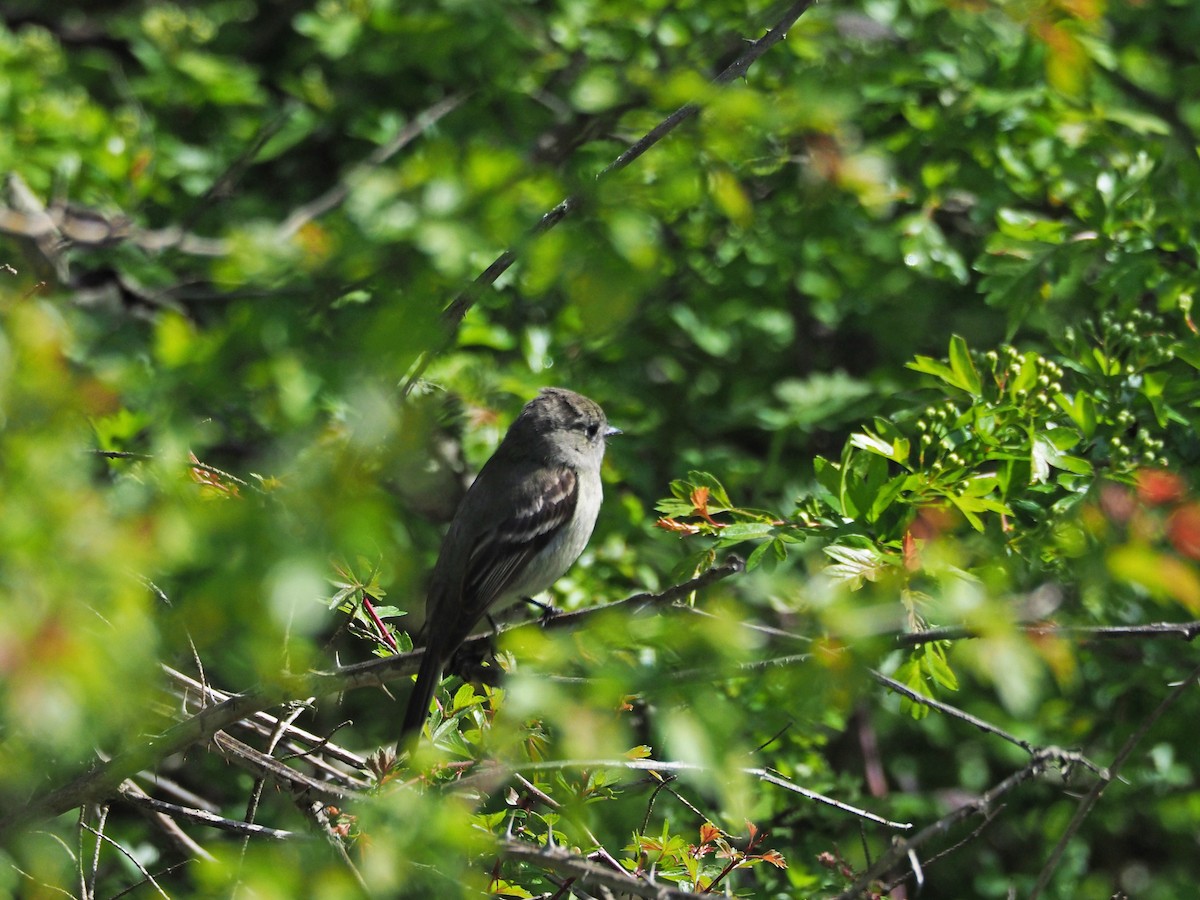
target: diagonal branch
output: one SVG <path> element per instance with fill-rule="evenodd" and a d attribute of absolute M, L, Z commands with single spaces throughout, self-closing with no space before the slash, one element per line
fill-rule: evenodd
<path fill-rule="evenodd" d="M 280 239 L 285 240 L 292 237 L 305 225 L 340 205 L 350 193 L 352 183 L 370 169 L 377 168 L 448 114 L 459 107 L 465 100 L 465 95 L 451 95 L 436 103 L 418 115 L 395 135 L 390 141 L 378 147 L 336 184 L 323 194 L 296 208 L 279 226 L 277 230 Z"/>
<path fill-rule="evenodd" d="M 911 853 L 932 839 L 948 832 L 960 823 L 975 815 L 987 817 L 990 811 L 1000 799 L 1026 782 L 1041 774 L 1050 763 L 1056 760 L 1058 751 L 1051 749 L 1037 752 L 1028 764 L 1010 775 L 973 801 L 959 807 L 921 830 L 908 839 L 896 842 L 847 889 L 838 895 L 834 900 L 851 900 L 864 895 L 871 883 L 895 867 Z"/>
<path fill-rule="evenodd" d="M 305 837 L 305 835 L 285 830 L 276 829 L 220 816 L 205 810 L 178 805 L 150 797 L 143 792 L 136 792 L 122 789 L 119 796 L 130 805 L 175 819 L 215 828 L 243 836 L 285 840 Z"/>
<path fill-rule="evenodd" d="M 572 194 L 548 211 L 527 233 L 521 243 L 504 251 L 480 274 L 470 286 L 456 297 L 443 312 L 443 319 L 451 336 L 482 290 L 491 285 L 513 264 L 532 241 L 558 224 L 581 205 L 582 199 L 579 194 Z M 750 66 L 776 44 L 783 40 L 790 28 L 817 0 L 797 0 L 791 3 L 762 37 L 750 43 L 738 58 L 713 79 L 714 85 L 724 85 L 744 76 Z M 625 168 L 683 123 L 697 115 L 703 107 L 698 103 L 689 103 L 675 110 L 604 168 L 597 176 L 597 181 Z M 422 362 L 410 377 L 406 392 L 417 382 L 424 367 Z"/>
<path fill-rule="evenodd" d="M 916 703 L 962 721 L 986 733 L 992 734 L 1019 747 L 1031 755 L 1036 755 L 1046 749 L 1034 745 L 988 722 L 962 710 L 913 690 L 907 686 L 872 669 L 868 672 L 878 683 Z M 1103 779 L 1110 778 L 1110 773 L 1080 754 L 1055 748 L 1054 752 L 1062 759 L 1082 765 Z"/>
<path fill-rule="evenodd" d="M 1139 742 L 1146 736 L 1160 717 L 1200 680 L 1200 666 L 1198 666 L 1166 696 L 1135 732 L 1122 745 L 1108 770 L 1081 801 L 1075 813 L 1044 866 L 1030 894 L 1030 900 L 1035 900 L 1047 886 L 1068 844 L 1099 799 L 1101 794 L 1126 762 Z"/>

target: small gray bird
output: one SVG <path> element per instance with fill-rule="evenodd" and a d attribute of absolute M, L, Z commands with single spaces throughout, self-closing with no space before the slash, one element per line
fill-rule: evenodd
<path fill-rule="evenodd" d="M 491 458 L 487 461 L 457 509 L 434 568 L 427 600 L 427 645 L 401 727 L 399 747 L 412 749 L 418 739 L 444 666 L 485 613 L 498 611 L 547 589 L 575 562 L 591 536 L 602 500 L 600 471 L 607 437 L 620 432 L 609 425 L 601 407 L 585 396 L 560 388 L 546 388 L 523 408 Z"/>

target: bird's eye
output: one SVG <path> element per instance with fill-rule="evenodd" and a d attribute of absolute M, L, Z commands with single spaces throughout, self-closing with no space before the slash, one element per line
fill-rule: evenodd
<path fill-rule="evenodd" d="M 596 437 L 599 431 L 600 424 L 593 422 L 586 425 L 585 432 L 588 438 L 591 439 Z"/>

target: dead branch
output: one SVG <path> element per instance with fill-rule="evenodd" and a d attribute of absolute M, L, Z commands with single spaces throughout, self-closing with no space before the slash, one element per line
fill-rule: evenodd
<path fill-rule="evenodd" d="M 1021 631 L 1032 636 L 1057 635 L 1087 639 L 1108 640 L 1139 638 L 1178 638 L 1191 643 L 1200 633 L 1200 621 L 1164 622 L 1125 626 L 1073 626 L 1044 623 L 1026 623 L 1015 626 Z M 919 632 L 896 635 L 896 645 L 903 647 L 913 647 L 932 642 L 974 639 L 987 636 L 984 632 L 963 626 L 946 626 Z"/>

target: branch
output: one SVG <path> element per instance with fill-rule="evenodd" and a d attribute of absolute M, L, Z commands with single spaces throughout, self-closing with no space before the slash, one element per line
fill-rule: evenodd
<path fill-rule="evenodd" d="M 597 885 L 617 891 L 619 896 L 632 896 L 649 898 L 653 900 L 693 900 L 697 894 L 636 877 L 621 870 L 599 865 L 558 847 L 540 847 L 524 842 L 510 839 L 502 842 L 499 851 L 501 856 L 555 871 L 576 883 Z"/>
<path fill-rule="evenodd" d="M 1184 622 L 1164 622 L 1127 626 L 1063 626 L 1040 623 L 1021 624 L 1017 626 L 1020 631 L 1033 636 L 1058 635 L 1099 639 L 1151 638 L 1176 637 L 1190 642 L 1200 635 L 1200 621 Z M 963 626 L 945 626 L 920 632 L 900 634 L 894 639 L 899 647 L 912 647 L 935 641 L 973 639 L 986 636 L 985 632 Z"/>
<path fill-rule="evenodd" d="M 138 805 L 139 810 L 151 821 L 160 828 L 180 853 L 186 857 L 194 857 L 207 862 L 214 862 L 215 858 L 184 831 L 171 815 L 162 810 L 153 809 L 144 805 Z M 152 799 L 139 785 L 130 779 L 122 784 L 120 791 L 122 797 L 131 798 L 138 803 Z"/>
<path fill-rule="evenodd" d="M 120 798 L 133 806 L 167 816 L 172 819 L 178 819 L 230 832 L 244 836 L 269 838 L 275 840 L 286 840 L 306 837 L 295 832 L 280 830 L 219 816 L 205 810 L 186 807 L 153 798 L 146 795 L 122 789 L 119 793 Z"/>
<path fill-rule="evenodd" d="M 471 286 L 457 296 L 443 312 L 443 319 L 452 335 L 482 288 L 490 286 L 514 263 L 523 249 L 534 239 L 555 226 L 578 208 L 582 201 L 581 195 L 575 194 L 566 198 L 548 212 L 532 227 L 518 246 L 506 250 L 474 280 Z M 735 61 L 713 79 L 713 85 L 723 85 L 745 75 L 750 66 L 768 50 L 784 38 L 788 30 L 817 0 L 796 0 L 776 20 L 773 26 L 759 39 L 750 43 Z M 626 167 L 684 122 L 696 115 L 701 109 L 700 103 L 689 103 L 673 112 L 605 167 L 597 177 L 598 181 Z M 409 389 L 416 383 L 423 366 L 409 377 Z"/>
<path fill-rule="evenodd" d="M 70 278 L 62 263 L 60 251 L 67 244 L 96 249 L 128 241 L 146 252 L 155 253 L 171 249 L 186 254 L 209 257 L 225 256 L 228 251 L 228 242 L 223 239 L 203 237 L 189 233 L 180 228 L 146 229 L 139 227 L 125 214 L 109 215 L 93 209 L 64 205 L 56 201 L 45 207 L 16 173 L 9 173 L 6 181 L 11 204 L 0 204 L 0 231 L 34 241 L 45 258 L 55 269 L 60 281 L 69 282 Z"/>
<path fill-rule="evenodd" d="M 321 672 L 298 675 L 282 674 L 270 684 L 230 696 L 138 745 L 93 766 L 63 784 L 6 811 L 0 819 L 0 841 L 6 835 L 85 804 L 116 795 L 121 783 L 169 756 L 198 743 L 216 739 L 217 733 L 236 723 L 297 697 L 324 696 L 367 687 L 377 687 L 416 673 L 424 651 L 418 650 Z M 733 556 L 726 564 L 715 567 L 695 578 L 655 594 L 638 594 L 624 600 L 557 616 L 547 623 L 549 628 L 577 625 L 589 616 L 617 608 L 631 608 L 635 613 L 667 604 L 744 569 L 741 560 Z M 281 778 L 286 774 L 275 767 L 286 769 L 289 781 L 305 780 L 328 791 L 333 787 L 297 773 L 271 757 L 253 760 Z M 224 734 L 220 742 L 232 753 L 245 746 Z M 495 638 L 491 632 L 475 635 L 465 643 L 487 644 Z M 510 626 L 501 631 L 539 626 L 537 621 Z"/>
<path fill-rule="evenodd" d="M 961 822 L 975 815 L 987 816 L 990 809 L 1002 797 L 1041 773 L 1050 762 L 1058 758 L 1058 750 L 1050 749 L 1035 752 L 1033 759 L 1023 768 L 1015 772 L 973 801 L 959 807 L 905 840 L 895 842 L 884 855 L 859 876 L 852 886 L 837 896 L 834 900 L 848 900 L 863 895 L 871 883 L 891 869 L 932 838 L 942 835 Z"/>
<path fill-rule="evenodd" d="M 1056 748 L 1044 748 L 1038 747 L 986 721 L 955 707 L 919 693 L 899 682 L 873 669 L 868 672 L 878 683 L 914 702 L 962 721 L 984 732 L 995 735 L 1019 747 L 1032 755 L 1052 751 L 1058 757 L 1082 765 L 1103 779 L 1110 777 L 1108 770 L 1093 763 L 1081 754 Z"/>
<path fill-rule="evenodd" d="M 295 209 L 277 228 L 279 239 L 284 240 L 291 238 L 305 225 L 340 205 L 350 193 L 352 181 L 360 177 L 366 172 L 381 165 L 439 121 L 443 117 L 459 107 L 465 101 L 465 95 L 450 95 L 419 114 L 403 128 L 387 143 L 376 148 L 363 162 L 356 165 L 336 184 L 322 195 Z"/>
<path fill-rule="evenodd" d="M 1166 711 L 1179 700 L 1182 695 L 1200 680 L 1200 666 L 1198 666 L 1166 696 L 1135 732 L 1125 741 L 1105 774 L 1081 801 L 1076 811 L 1041 872 L 1030 895 L 1030 900 L 1035 900 L 1047 886 L 1069 842 L 1097 802 L 1102 793 L 1128 759 L 1134 749 Z"/>
<path fill-rule="evenodd" d="M 121 783 L 146 768 L 152 767 L 163 759 L 192 745 L 209 740 L 221 729 L 255 712 L 280 704 L 292 696 L 305 695 L 298 687 L 306 680 L 284 676 L 273 686 L 238 695 L 172 727 L 163 733 L 100 764 L 96 764 L 67 783 L 10 810 L 0 820 L 0 839 L 10 832 L 56 816 L 86 803 L 99 801 L 116 794 Z"/>
<path fill-rule="evenodd" d="M 328 737 L 319 736 L 288 722 L 284 735 L 288 750 L 299 756 L 304 756 L 308 762 L 332 776 L 337 776 L 358 787 L 370 787 L 367 782 L 349 779 L 346 773 L 334 767 L 323 758 L 328 757 L 359 771 L 367 771 L 368 765 L 364 758 L 329 741 Z M 189 706 L 198 706 L 196 713 L 214 703 L 222 703 L 233 695 L 200 682 L 163 663 L 161 667 L 170 680 L 181 686 L 177 694 L 185 704 L 183 708 L 187 711 Z M 264 736 L 269 736 L 283 724 L 282 719 L 263 711 L 234 723 Z"/>
<path fill-rule="evenodd" d="M 568 768 L 613 768 L 647 772 L 652 774 L 662 772 L 685 772 L 709 774 L 712 770 L 698 764 L 642 759 L 600 759 L 578 760 L 573 759 L 530 763 L 514 766 L 509 769 L 496 765 L 482 767 L 479 773 L 448 783 L 456 789 L 486 779 L 490 780 L 526 772 L 550 771 Z M 740 773 L 871 822 L 893 829 L 904 830 L 911 829 L 913 824 L 893 821 L 802 787 L 767 769 L 757 767 L 737 768 Z"/>

